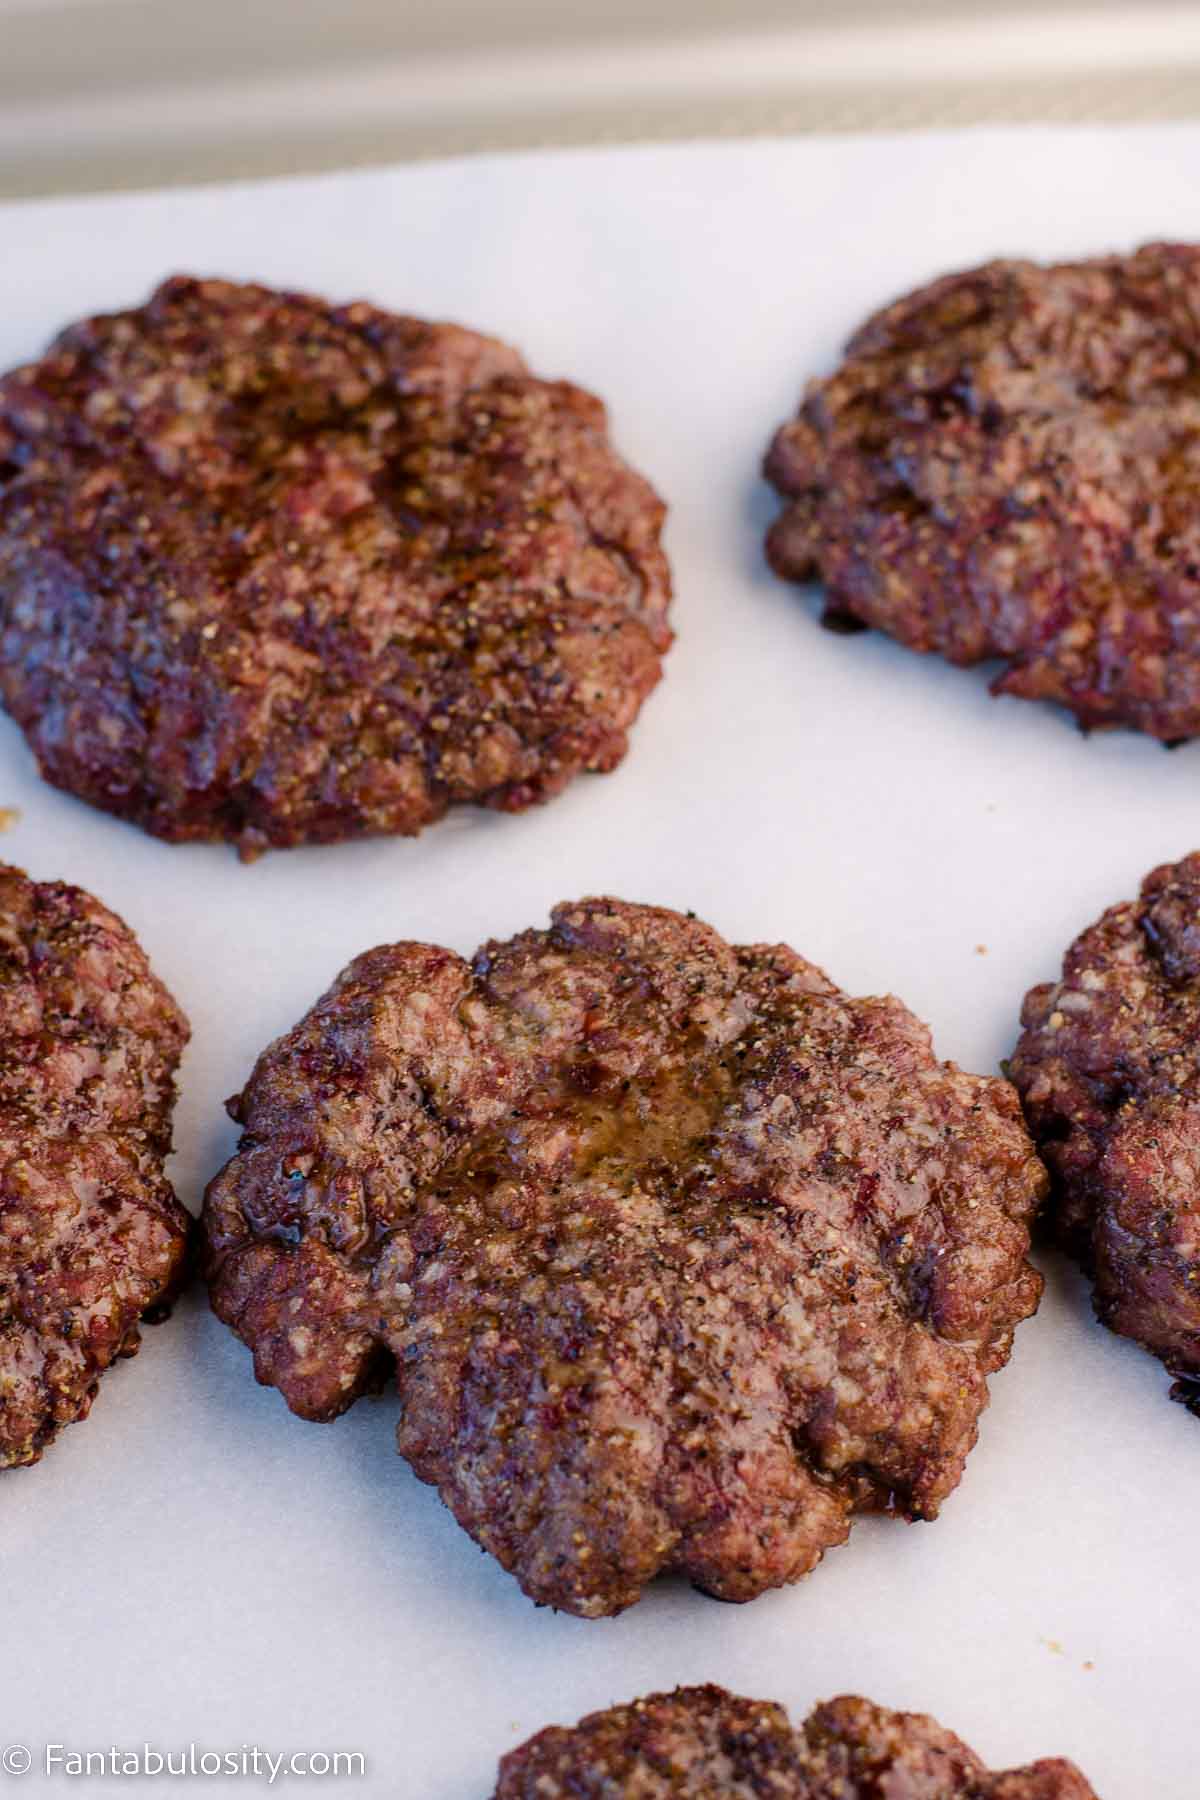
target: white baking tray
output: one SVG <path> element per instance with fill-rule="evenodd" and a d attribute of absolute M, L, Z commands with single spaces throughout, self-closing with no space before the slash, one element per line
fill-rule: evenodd
<path fill-rule="evenodd" d="M 619 444 L 669 497 L 679 639 L 623 767 L 524 817 L 459 816 L 421 838 L 272 855 L 246 868 L 226 849 L 166 847 L 39 785 L 16 729 L 0 727 L 0 803 L 22 811 L 0 850 L 36 875 L 87 884 L 130 919 L 193 1021 L 177 1123 L 176 1182 L 191 1207 L 235 1141 L 222 1109 L 266 1041 L 293 1022 L 351 955 L 382 939 L 433 938 L 461 950 L 543 920 L 552 901 L 596 891 L 693 908 L 735 940 L 787 939 L 853 991 L 895 990 L 932 1023 L 941 1053 L 986 1071 L 1011 1049 L 1023 991 L 1055 972 L 1067 940 L 1154 864 L 1200 845 L 1200 743 L 1171 753 L 1127 733 L 1084 738 L 1056 711 L 987 696 L 985 677 L 922 660 L 873 635 L 845 641 L 817 629 L 814 600 L 766 573 L 759 542 L 773 506 L 756 473 L 767 436 L 865 311 L 933 273 L 1005 251 L 1057 257 L 1200 232 L 1200 128 L 789 141 L 482 160 L 278 185 L 0 209 L 0 367 L 29 357 L 73 314 L 135 302 L 168 270 L 221 271 L 460 320 L 515 339 L 540 372 L 572 375 L 609 398 Z M 30 1746 L 35 1766 L 14 1794 L 179 1792 L 181 1783 L 40 1775 L 44 1747 L 361 1752 L 365 1776 L 275 1787 L 432 1800 L 483 1800 L 500 1754 L 541 1725 L 677 1682 L 711 1679 L 794 1708 L 847 1689 L 935 1713 L 1000 1766 L 1056 1751 L 1076 1757 L 1107 1800 L 1195 1800 L 1200 1423 L 1167 1401 L 1164 1371 L 1093 1324 L 1083 1283 L 1049 1257 L 1047 1297 L 1001 1377 L 962 1486 L 934 1526 L 865 1521 L 808 1581 L 740 1608 L 717 1605 L 668 1580 L 620 1620 L 592 1624 L 537 1611 L 393 1454 L 391 1396 L 324 1428 L 294 1420 L 194 1292 L 37 1467 L 0 1477 L 0 1742 Z M 196 1777 L 201 1790 L 238 1792 L 243 1781 Z"/>

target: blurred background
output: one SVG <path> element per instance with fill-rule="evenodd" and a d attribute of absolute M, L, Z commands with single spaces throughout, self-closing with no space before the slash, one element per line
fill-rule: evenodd
<path fill-rule="evenodd" d="M 1200 4 L 1123 0 L 832 0 L 387 0 L 0 0 L 0 194 L 23 195 L 288 172 L 489 148 L 690 136 L 885 128 L 984 121 L 1152 119 L 1200 115 Z"/>

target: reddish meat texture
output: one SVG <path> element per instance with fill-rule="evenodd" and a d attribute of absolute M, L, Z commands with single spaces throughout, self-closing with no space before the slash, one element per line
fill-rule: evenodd
<path fill-rule="evenodd" d="M 1050 1220 L 1060 1243 L 1092 1275 L 1097 1316 L 1114 1331 L 1137 1341 L 1163 1362 L 1175 1378 L 1172 1394 L 1200 1417 L 1200 853 L 1147 875 L 1137 899 L 1114 906 L 1074 941 L 1065 955 L 1061 980 L 1033 988 L 1023 1004 L 1022 1033 L 1010 1067 L 1035 1138 L 1054 1178 Z"/>
<path fill-rule="evenodd" d="M 163 1173 L 171 1141 L 175 1070 L 188 1034 L 187 1024 L 127 926 L 83 890 L 56 882 L 34 883 L 17 869 L 0 865 L 0 1468 L 35 1463 L 64 1426 L 87 1416 L 102 1374 L 117 1357 L 134 1355 L 139 1345 L 139 1322 L 147 1313 L 161 1316 L 183 1277 L 189 1222 Z"/>
<path fill-rule="evenodd" d="M 253 1350 L 257 1374 L 305 1418 L 330 1420 L 394 1369 L 401 1396 L 400 1452 L 535 1600 L 589 1617 L 620 1612 L 660 1570 L 678 1570 L 711 1595 L 740 1602 L 806 1574 L 864 1510 L 931 1520 L 958 1482 L 987 1398 L 987 1376 L 1007 1361 L 1016 1324 L 1035 1311 L 1042 1283 L 1025 1256 L 1044 1181 L 1011 1086 L 937 1061 L 926 1028 L 896 999 L 851 999 L 786 946 L 735 947 L 692 916 L 606 898 L 558 906 L 551 927 L 483 946 L 472 962 L 426 943 L 386 945 L 356 959 L 295 1029 L 266 1050 L 232 1111 L 245 1130 L 239 1151 L 210 1186 L 204 1211 L 212 1304 Z"/>
<path fill-rule="evenodd" d="M 1000 261 L 938 280 L 882 310 L 857 331 L 836 374 L 810 385 L 797 418 L 777 432 L 765 470 L 786 504 L 767 537 L 768 558 L 782 577 L 824 580 L 828 622 L 878 627 L 914 650 L 938 653 L 958 665 L 1001 659 L 993 691 L 1063 704 L 1085 728 L 1124 724 L 1173 743 L 1200 729 L 1200 247 L 1154 243 L 1128 255 L 1043 267 L 1024 261 Z"/>
<path fill-rule="evenodd" d="M 503 1759 L 493 1800 L 688 1800 L 1098 1800 L 1089 1784 L 1073 1764 L 1055 1758 L 1003 1773 L 990 1773 L 972 1751 L 928 1716 L 890 1711 L 858 1697 L 845 1696 L 818 1707 L 797 1730 L 779 1705 L 745 1699 L 712 1685 L 679 1689 L 592 1714 L 573 1728 L 548 1728 Z"/>
<path fill-rule="evenodd" d="M 0 378 L 0 698 L 27 735 L 46 780 L 167 840 L 230 839 L 248 859 L 265 848 L 385 833 L 413 834 L 463 801 L 514 812 L 556 794 L 580 770 L 611 771 L 625 755 L 628 730 L 660 674 L 671 580 L 659 542 L 664 510 L 654 491 L 611 450 L 602 403 L 576 386 L 534 379 L 515 350 L 464 329 L 252 286 L 176 277 L 139 309 L 73 325 L 40 361 Z"/>

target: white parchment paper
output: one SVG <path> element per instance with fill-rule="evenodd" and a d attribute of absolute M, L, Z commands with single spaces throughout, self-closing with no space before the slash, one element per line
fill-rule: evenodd
<path fill-rule="evenodd" d="M 756 473 L 768 434 L 866 311 L 927 276 L 1002 252 L 1057 257 L 1200 233 L 1200 128 L 828 139 L 485 159 L 304 182 L 0 208 L 0 367 L 31 357 L 73 315 L 132 303 L 175 268 L 259 278 L 461 321 L 513 338 L 540 373 L 571 375 L 609 399 L 618 443 L 670 499 L 678 641 L 623 767 L 522 818 L 459 816 L 421 838 L 272 855 L 248 869 L 222 848 L 168 848 L 39 785 L 16 729 L 0 724 L 0 803 L 22 809 L 0 852 L 35 874 L 79 880 L 127 916 L 191 1017 L 174 1174 L 191 1207 L 235 1140 L 221 1107 L 266 1041 L 294 1021 L 351 955 L 378 941 L 423 936 L 469 953 L 482 938 L 541 922 L 553 901 L 598 890 L 695 909 L 735 940 L 787 939 L 853 991 L 895 990 L 932 1024 L 941 1053 L 986 1070 L 1010 1049 L 1024 989 L 1055 973 L 1067 940 L 1156 863 L 1200 846 L 1200 742 L 1172 753 L 1126 733 L 1084 739 L 1055 711 L 988 697 L 985 677 L 924 661 L 873 635 L 844 641 L 816 628 L 813 599 L 770 578 L 758 547 L 773 506 Z M 362 1750 L 365 1780 L 276 1783 L 288 1791 L 484 1800 L 500 1753 L 543 1724 L 677 1682 L 713 1679 L 796 1710 L 845 1689 L 935 1713 L 999 1766 L 1054 1752 L 1075 1756 L 1107 1800 L 1197 1800 L 1200 1424 L 1168 1401 L 1160 1367 L 1095 1326 L 1079 1278 L 1051 1257 L 1042 1313 L 1021 1330 L 960 1490 L 934 1526 L 868 1522 L 805 1583 L 738 1609 L 667 1582 L 620 1620 L 591 1624 L 536 1611 L 393 1454 L 391 1396 L 324 1428 L 301 1423 L 252 1379 L 249 1356 L 192 1295 L 104 1385 L 90 1423 L 67 1432 L 38 1468 L 0 1477 L 0 1742 L 30 1745 L 36 1766 L 13 1793 L 179 1792 L 181 1784 L 44 1777 L 43 1745 Z"/>

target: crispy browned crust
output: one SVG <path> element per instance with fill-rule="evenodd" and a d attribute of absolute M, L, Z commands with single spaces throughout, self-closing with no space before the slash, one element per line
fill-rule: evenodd
<path fill-rule="evenodd" d="M 836 374 L 810 386 L 797 419 L 779 430 L 765 468 L 787 505 L 768 535 L 768 556 L 779 574 L 797 580 L 823 578 L 829 616 L 878 627 L 918 651 L 939 653 L 958 665 L 1003 659 L 993 691 L 1062 703 L 1087 727 L 1124 724 L 1172 742 L 1200 731 L 1200 397 L 1193 374 L 1200 354 L 1200 247 L 1155 244 L 1130 255 L 1048 267 L 1008 260 L 942 279 L 884 308 L 855 335 Z"/>
<path fill-rule="evenodd" d="M 1033 988 L 1023 1004 L 1023 1031 L 1010 1067 L 1029 1121 L 1054 1178 L 1051 1218 L 1060 1242 L 1093 1276 L 1096 1314 L 1109 1328 L 1144 1345 L 1177 1377 L 1171 1394 L 1200 1415 L 1200 853 L 1150 873 L 1137 900 L 1114 906 L 1075 940 L 1064 957 L 1062 979 Z"/>
<path fill-rule="evenodd" d="M 174 278 L 138 310 L 84 321 L 64 333 L 43 360 L 0 379 L 0 697 L 24 730 L 48 780 L 169 840 L 230 838 L 244 851 L 377 833 L 413 834 L 461 801 L 514 811 L 554 795 L 579 770 L 612 770 L 627 750 L 627 731 L 660 673 L 670 582 L 659 540 L 664 510 L 653 490 L 611 451 L 602 403 L 574 386 L 534 379 L 515 350 L 462 329 L 252 286 Z"/>
<path fill-rule="evenodd" d="M 0 866 L 0 1467 L 34 1463 L 63 1426 L 87 1416 L 100 1376 L 115 1358 L 137 1352 L 139 1319 L 171 1298 L 182 1276 L 189 1223 L 164 1176 L 174 1098 L 174 1075 L 187 1034 L 187 1024 L 124 923 L 87 894 L 60 883 L 35 884 L 15 868 Z"/>
<path fill-rule="evenodd" d="M 589 1617 L 621 1611 L 661 1569 L 678 1569 L 719 1598 L 741 1601 L 807 1573 L 863 1509 L 931 1519 L 959 1479 L 993 1371 L 1008 1359 L 1014 1326 L 1036 1308 L 1041 1282 L 1026 1260 L 1029 1221 L 1045 1185 L 1010 1086 L 937 1062 L 926 1029 L 895 999 L 851 1000 L 787 947 L 733 947 L 693 917 L 602 898 L 556 908 L 551 929 L 484 946 L 472 962 L 415 942 L 376 949 L 354 961 L 297 1028 L 266 1051 L 232 1111 L 246 1128 L 240 1151 L 209 1187 L 205 1212 L 212 1304 L 254 1350 L 256 1372 L 306 1418 L 331 1419 L 395 1364 L 402 1403 L 399 1449 L 534 1599 Z"/>
<path fill-rule="evenodd" d="M 590 1715 L 573 1728 L 549 1728 L 503 1758 L 493 1800 L 697 1800 L 1098 1800 L 1089 1784 L 1072 1764 L 1055 1758 L 1003 1773 L 991 1773 L 959 1739 L 925 1715 L 893 1712 L 849 1695 L 818 1707 L 798 1730 L 780 1706 L 737 1697 L 714 1685 L 665 1692 Z"/>

